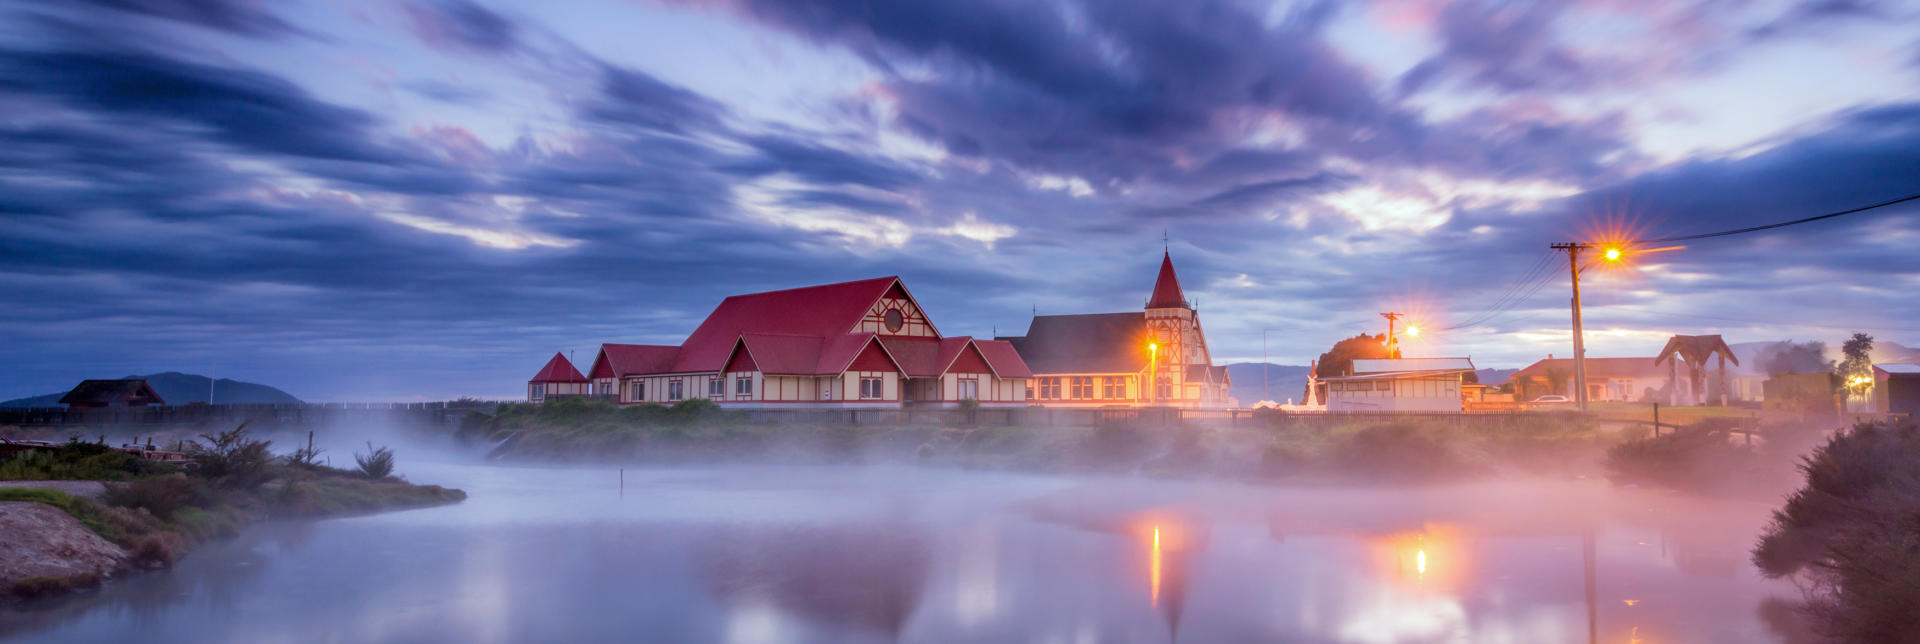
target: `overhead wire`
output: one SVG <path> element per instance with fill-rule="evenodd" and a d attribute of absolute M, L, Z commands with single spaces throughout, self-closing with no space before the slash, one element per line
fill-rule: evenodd
<path fill-rule="evenodd" d="M 1694 240 L 1763 231 L 1839 217 L 1920 199 L 1920 192 L 1910 195 L 1864 206 L 1783 222 L 1715 232 L 1652 239 L 1634 240 L 1627 243 L 1634 244 L 1659 243 Z"/>

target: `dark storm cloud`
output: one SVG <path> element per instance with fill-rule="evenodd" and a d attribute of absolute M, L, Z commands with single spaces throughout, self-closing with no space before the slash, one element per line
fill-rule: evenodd
<path fill-rule="evenodd" d="M 1443 51 L 1424 61 L 1401 78 L 1400 90 L 1415 93 L 1442 76 L 1457 75 L 1466 83 L 1508 91 L 1592 88 L 1601 74 L 1594 61 L 1584 60 L 1570 48 L 1556 41 L 1552 29 L 1565 7 L 1565 2 L 1519 2 L 1465 0 L 1447 3 L 1439 12 L 1435 25 Z"/>
<path fill-rule="evenodd" d="M 744 142 L 754 147 L 761 154 L 751 161 L 734 165 L 729 170 L 745 176 L 758 176 L 776 173 L 785 173 L 817 185 L 856 185 L 882 189 L 897 188 L 915 182 L 918 176 L 909 170 L 892 163 L 787 136 L 759 135 L 746 138 Z"/>
<path fill-rule="evenodd" d="M 69 4 L 89 4 L 131 13 L 142 14 L 255 37 L 270 37 L 301 33 L 296 28 L 274 15 L 268 8 L 269 2 L 262 0 L 70 0 Z"/>
<path fill-rule="evenodd" d="M 408 5 L 407 10 L 413 32 L 429 45 L 446 50 L 487 54 L 500 54 L 519 48 L 518 26 L 501 15 L 468 0 L 436 0 Z"/>
<path fill-rule="evenodd" d="M 82 108 L 104 113 L 147 117 L 208 129 L 220 142 L 255 151 L 325 159 L 384 162 L 396 158 L 391 151 L 368 142 L 373 119 L 363 111 L 319 102 L 296 86 L 278 77 L 239 69 L 214 67 L 132 51 L 0 51 L 0 91 L 55 97 Z"/>
<path fill-rule="evenodd" d="M 1095 186 L 1153 180 L 1196 182 L 1221 190 L 1225 176 L 1248 186 L 1299 176 L 1324 155 L 1337 154 L 1384 166 L 1427 165 L 1458 172 L 1503 176 L 1518 174 L 1583 179 L 1604 175 L 1604 156 L 1625 146 L 1614 122 L 1563 119 L 1543 122 L 1527 114 L 1482 111 L 1454 121 L 1432 123 L 1380 96 L 1369 73 L 1334 50 L 1318 31 L 1335 9 L 1318 3 L 1275 22 L 1266 18 L 1264 6 L 1232 2 L 971 2 L 873 3 L 826 0 L 721 2 L 750 17 L 885 63 L 914 59 L 939 73 L 895 74 L 885 84 L 905 128 L 957 154 L 999 160 L 1044 173 L 1085 177 Z M 1302 144 L 1251 154 L 1242 143 L 1263 129 L 1293 132 Z M 1515 39 L 1536 21 L 1519 21 L 1507 34 Z M 1512 77 L 1556 72 L 1543 68 L 1512 71 Z"/>
<path fill-rule="evenodd" d="M 583 115 L 588 119 L 622 126 L 674 133 L 682 133 L 719 127 L 728 112 L 724 107 L 711 99 L 666 82 L 640 71 L 596 62 L 599 79 L 599 93 L 591 104 L 584 106 Z"/>

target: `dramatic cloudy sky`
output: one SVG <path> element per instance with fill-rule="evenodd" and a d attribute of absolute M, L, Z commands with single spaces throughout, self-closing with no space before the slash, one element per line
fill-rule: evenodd
<path fill-rule="evenodd" d="M 1379 310 L 1414 311 L 1427 331 L 1409 352 L 1472 355 L 1481 366 L 1517 366 L 1568 349 L 1565 273 L 1524 281 L 1556 263 L 1546 244 L 1607 234 L 1669 236 L 1785 220 L 1920 192 L 1920 7 L 1867 0 L 1677 2 L 1673 0 L 1270 2 L 1102 0 L 749 0 L 488 2 L 383 0 L 55 0 L 0 3 L 0 387 L 0 398 L 64 389 L 77 379 L 176 369 L 267 382 L 313 400 L 419 400 L 462 395 L 513 396 L 553 350 L 575 351 L 584 364 L 599 342 L 676 343 L 726 294 L 898 273 L 949 335 L 1023 332 L 1030 314 L 1137 310 L 1151 285 L 1164 234 L 1220 361 L 1259 360 L 1264 329 L 1275 362 L 1302 364 L 1339 338 L 1380 327 Z M 1587 311 L 1593 356 L 1648 354 L 1670 333 L 1725 333 L 1731 341 L 1839 338 L 1852 328 L 1920 345 L 1920 204 L 1769 233 L 1689 243 L 1589 277 Z M 1504 300 L 1512 310 L 1464 329 L 1457 327 Z"/>

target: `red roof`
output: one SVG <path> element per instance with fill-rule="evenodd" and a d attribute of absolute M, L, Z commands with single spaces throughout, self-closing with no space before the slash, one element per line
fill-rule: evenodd
<path fill-rule="evenodd" d="M 809 336 L 819 339 L 834 338 L 851 333 L 871 306 L 900 282 L 896 276 L 727 297 L 685 341 L 672 368 L 672 372 L 690 373 L 713 372 L 722 369 L 737 340 L 744 334 L 775 334 Z M 755 355 L 765 367 L 765 358 Z"/>
<path fill-rule="evenodd" d="M 565 357 L 562 353 L 557 352 L 533 379 L 528 382 L 532 383 L 583 383 L 588 381 Z"/>
<path fill-rule="evenodd" d="M 1586 358 L 1587 374 L 1589 378 L 1663 378 L 1669 375 L 1668 369 L 1651 358 L 1627 357 L 1595 358 Z M 1545 378 L 1548 369 L 1558 369 L 1571 379 L 1574 369 L 1573 360 L 1569 358 L 1542 359 L 1511 375 L 1510 380 L 1517 380 L 1523 377 L 1536 377 Z"/>
<path fill-rule="evenodd" d="M 1170 258 L 1170 253 L 1163 254 L 1163 261 L 1151 296 L 1145 308 L 1188 308 L 1188 304 L 1185 298 Z"/>
<path fill-rule="evenodd" d="M 590 370 L 592 378 L 617 378 L 639 373 L 672 373 L 671 368 L 680 351 L 680 347 L 667 345 L 648 345 L 604 344 Z"/>
<path fill-rule="evenodd" d="M 1002 378 L 1031 378 L 1033 374 L 1011 342 L 1000 340 L 974 340 L 973 343 L 997 375 Z"/>
<path fill-rule="evenodd" d="M 863 362 L 863 370 L 896 370 L 898 364 L 883 347 L 875 347 L 868 354 L 870 345 L 874 345 L 875 333 L 849 334 L 831 338 L 786 334 L 769 334 L 751 333 L 742 335 L 736 344 L 748 354 L 761 373 L 780 375 L 832 375 L 844 372 L 862 356 L 871 356 L 868 361 Z"/>

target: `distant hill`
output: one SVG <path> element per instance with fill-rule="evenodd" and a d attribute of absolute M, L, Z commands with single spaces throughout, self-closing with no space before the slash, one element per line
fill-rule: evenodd
<path fill-rule="evenodd" d="M 1302 402 L 1309 371 L 1308 366 L 1266 364 L 1272 400 L 1284 404 L 1291 398 L 1296 403 Z M 1233 382 L 1230 392 L 1238 401 L 1241 406 L 1250 406 L 1263 399 L 1261 372 L 1262 363 L 1237 363 L 1226 365 Z M 1519 369 L 1481 369 L 1476 372 L 1480 382 L 1496 386 L 1507 381 Z"/>
<path fill-rule="evenodd" d="M 1298 404 L 1304 393 L 1308 374 L 1308 366 L 1264 364 L 1272 400 L 1285 404 L 1290 397 Z M 1238 363 L 1225 365 L 1233 382 L 1229 394 L 1238 399 L 1239 405 L 1249 407 L 1267 397 L 1263 394 L 1262 363 Z"/>
<path fill-rule="evenodd" d="M 1480 383 L 1494 386 L 1498 386 L 1508 381 L 1513 374 L 1518 372 L 1520 369 L 1502 369 L 1485 368 L 1476 370 L 1476 375 Z"/>
<path fill-rule="evenodd" d="M 211 390 L 214 402 L 222 404 L 299 404 L 301 400 L 275 387 L 223 378 L 213 382 L 206 376 L 173 372 L 165 372 L 143 376 L 123 376 L 127 378 L 144 378 L 168 404 L 206 403 Z M 59 392 L 4 401 L 0 401 L 0 407 L 58 407 L 58 401 L 66 392 Z"/>

